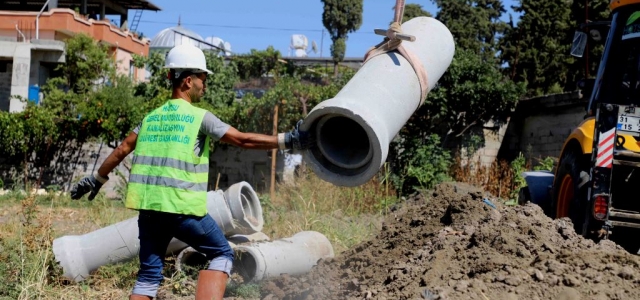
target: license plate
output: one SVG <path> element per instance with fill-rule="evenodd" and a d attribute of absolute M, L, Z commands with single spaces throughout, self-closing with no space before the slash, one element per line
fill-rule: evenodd
<path fill-rule="evenodd" d="M 623 115 L 619 115 L 618 118 L 617 129 L 621 131 L 627 131 L 636 133 L 640 133 L 640 117 L 635 116 Z"/>

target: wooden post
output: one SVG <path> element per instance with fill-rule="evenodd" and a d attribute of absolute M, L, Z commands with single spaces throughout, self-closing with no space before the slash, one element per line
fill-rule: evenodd
<path fill-rule="evenodd" d="M 270 192 L 270 196 L 272 202 L 275 197 L 275 189 L 276 167 L 276 161 L 277 149 L 272 149 L 272 158 L 271 173 Z M 277 103 L 274 109 L 273 131 L 273 135 L 277 137 L 278 131 L 278 126 L 277 128 L 278 120 L 278 107 Z"/>

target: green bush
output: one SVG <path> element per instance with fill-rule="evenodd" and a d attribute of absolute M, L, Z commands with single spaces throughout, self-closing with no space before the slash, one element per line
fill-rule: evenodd
<path fill-rule="evenodd" d="M 396 166 L 394 174 L 394 180 L 396 188 L 402 194 L 406 195 L 420 189 L 430 189 L 439 183 L 445 181 L 450 180 L 449 171 L 452 161 L 451 153 L 441 147 L 440 138 L 438 135 L 432 134 L 423 139 L 416 139 L 411 143 L 405 143 L 412 148 L 406 148 L 399 152 L 396 157 Z"/>

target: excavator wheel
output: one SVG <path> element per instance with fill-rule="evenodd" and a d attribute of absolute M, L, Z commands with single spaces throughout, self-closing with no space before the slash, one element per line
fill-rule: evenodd
<path fill-rule="evenodd" d="M 588 199 L 588 185 L 585 181 L 589 171 L 589 157 L 567 148 L 567 151 L 562 155 L 554 181 L 553 188 L 553 198 L 547 214 L 556 219 L 567 217 L 572 221 L 576 233 L 580 234 L 586 237 L 593 237 L 593 231 L 588 229 L 594 224 Z"/>

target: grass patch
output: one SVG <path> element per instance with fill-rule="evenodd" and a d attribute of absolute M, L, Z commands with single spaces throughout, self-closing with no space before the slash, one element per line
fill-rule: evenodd
<path fill-rule="evenodd" d="M 398 203 L 399 199 L 395 196 L 395 192 L 389 185 L 374 179 L 360 187 L 338 187 L 322 180 L 313 174 L 309 174 L 292 183 L 279 185 L 276 192 L 275 199 L 270 199 L 268 194 L 260 194 L 265 221 L 263 232 L 273 239 L 289 237 L 300 231 L 317 231 L 325 235 L 331 242 L 337 254 L 371 237 L 378 229 L 382 216 L 388 211 L 389 207 Z"/>
<path fill-rule="evenodd" d="M 126 209 L 121 201 L 108 200 L 100 195 L 93 200 L 72 200 L 66 195 L 56 195 L 30 196 L 20 191 L 12 191 L 0 197 L 0 279 L 0 299 L 127 299 L 136 278 L 138 263 L 137 257 L 127 262 L 100 267 L 89 279 L 79 283 L 71 282 L 62 277 L 62 271 L 55 261 L 52 250 L 52 243 L 55 238 L 66 235 L 81 235 L 136 216 L 137 212 Z M 265 221 L 264 232 L 273 240 L 291 236 L 300 231 L 317 231 L 325 235 L 331 241 L 336 255 L 354 245 L 369 239 L 379 230 L 380 222 L 390 207 L 399 201 L 389 184 L 375 179 L 362 186 L 350 188 L 337 187 L 321 180 L 312 173 L 297 179 L 294 184 L 278 184 L 276 196 L 273 200 L 266 194 L 259 194 L 263 208 Z M 194 296 L 199 268 L 187 269 L 183 272 L 176 271 L 173 257 L 167 257 L 164 272 L 165 279 L 159 292 L 166 299 L 188 299 Z M 226 296 L 244 299 L 259 298 L 260 285 L 255 283 L 244 283 L 234 278 L 228 285 Z"/>
<path fill-rule="evenodd" d="M 135 212 L 125 209 L 121 202 L 108 200 L 98 196 L 92 203 L 85 200 L 72 200 L 66 196 L 47 195 L 41 196 L 30 196 L 18 191 L 12 191 L 0 198 L 0 207 L 2 211 L 0 218 L 0 277 L 7 279 L 0 282 L 0 299 L 126 299 L 133 284 L 138 263 L 136 259 L 126 263 L 105 266 L 97 270 L 92 277 L 78 284 L 70 282 L 61 276 L 62 270 L 55 261 L 52 250 L 52 243 L 55 238 L 69 234 L 83 234 L 134 216 Z"/>

